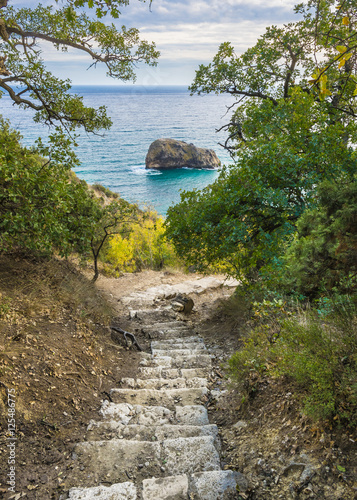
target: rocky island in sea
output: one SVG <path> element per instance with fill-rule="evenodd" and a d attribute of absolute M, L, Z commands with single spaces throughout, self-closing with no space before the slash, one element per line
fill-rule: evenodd
<path fill-rule="evenodd" d="M 200 148 L 182 141 L 172 139 L 162 138 L 154 141 L 150 146 L 145 161 L 147 169 L 158 169 L 163 170 L 179 168 L 208 169 L 215 169 L 220 167 L 221 163 L 214 151 L 210 149 Z"/>

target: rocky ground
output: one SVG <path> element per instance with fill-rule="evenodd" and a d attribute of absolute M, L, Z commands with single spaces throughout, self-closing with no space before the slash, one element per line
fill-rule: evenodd
<path fill-rule="evenodd" d="M 106 294 L 115 310 L 116 323 L 126 330 L 133 332 L 145 351 L 149 348 L 149 340 L 135 314 L 129 315 L 125 297 L 159 285 L 172 285 L 201 277 L 179 273 L 147 271 L 135 274 L 126 274 L 118 279 L 100 277 L 97 286 L 99 293 L 72 268 L 73 281 L 66 291 L 66 273 L 61 265 L 51 270 L 43 269 L 42 277 L 37 264 L 3 259 L 0 263 L 1 270 L 0 289 L 2 296 L 0 315 L 1 436 L 0 441 L 0 496 L 11 499 L 58 499 L 69 489 L 68 479 L 74 466 L 72 453 L 76 443 L 83 441 L 89 421 L 97 418 L 101 402 L 108 398 L 109 391 L 123 379 L 136 377 L 140 358 L 136 349 L 127 347 L 123 339 L 113 340 L 101 316 L 94 313 L 97 307 L 103 308 L 100 294 Z M 357 498 L 357 460 L 356 433 L 335 427 L 329 428 L 314 424 L 300 414 L 297 403 L 292 396 L 292 389 L 284 381 L 256 380 L 254 397 L 244 402 L 240 392 L 227 380 L 224 367 L 229 355 L 240 346 L 240 326 L 228 321 L 219 303 L 230 295 L 233 289 L 221 287 L 200 294 L 191 294 L 196 307 L 183 320 L 202 335 L 215 357 L 210 379 L 212 394 L 206 403 L 211 421 L 219 425 L 222 438 L 223 467 L 241 472 L 248 480 L 248 489 L 239 496 L 243 499 L 308 498 L 346 500 Z M 16 494 L 9 494 L 6 483 L 9 456 L 6 448 L 8 399 L 7 390 L 15 388 L 17 433 L 16 462 Z M 83 297 L 73 304 L 73 282 L 85 296 L 86 308 L 81 309 Z M 58 294 L 59 289 L 61 293 L 60 305 L 53 307 L 52 294 Z M 157 300 L 164 306 L 170 306 L 171 299 L 163 296 Z"/>

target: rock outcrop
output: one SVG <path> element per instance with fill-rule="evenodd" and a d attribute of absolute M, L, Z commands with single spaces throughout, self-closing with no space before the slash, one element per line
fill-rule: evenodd
<path fill-rule="evenodd" d="M 162 139 L 155 140 L 150 146 L 146 158 L 146 168 L 149 169 L 163 169 L 161 170 L 180 168 L 211 169 L 218 168 L 221 164 L 215 152 L 209 149 L 199 148 L 193 145 L 185 142 L 172 139 Z"/>

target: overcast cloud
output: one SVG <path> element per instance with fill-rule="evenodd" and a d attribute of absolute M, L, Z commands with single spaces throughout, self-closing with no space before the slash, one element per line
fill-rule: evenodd
<path fill-rule="evenodd" d="M 298 2 L 291 0 L 153 0 L 150 12 L 148 4 L 134 0 L 128 7 L 123 7 L 120 19 L 114 22 L 119 26 L 124 24 L 128 27 L 136 27 L 140 29 L 141 37 L 149 41 L 154 41 L 161 53 L 158 68 L 138 67 L 138 84 L 155 85 L 189 85 L 192 81 L 199 64 L 211 62 L 221 42 L 231 41 L 237 53 L 241 53 L 254 44 L 259 36 L 264 33 L 266 25 L 280 25 L 297 19 L 292 7 Z M 71 78 L 74 84 L 115 84 L 116 82 L 105 77 L 105 71 L 99 68 L 87 70 L 91 62 L 83 55 L 71 51 L 67 54 L 46 49 L 44 53 L 51 69 L 59 76 Z M 14 0 L 12 5 L 35 6 L 36 2 L 26 2 Z M 50 1 L 46 1 L 42 4 L 55 4 Z"/>

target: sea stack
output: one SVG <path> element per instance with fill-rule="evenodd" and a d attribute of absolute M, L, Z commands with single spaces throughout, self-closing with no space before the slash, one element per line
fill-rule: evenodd
<path fill-rule="evenodd" d="M 215 152 L 209 149 L 199 148 L 192 144 L 172 139 L 163 138 L 155 140 L 150 146 L 146 158 L 146 169 L 156 169 L 165 170 L 179 168 L 208 169 L 213 169 L 218 168 L 221 164 Z"/>

